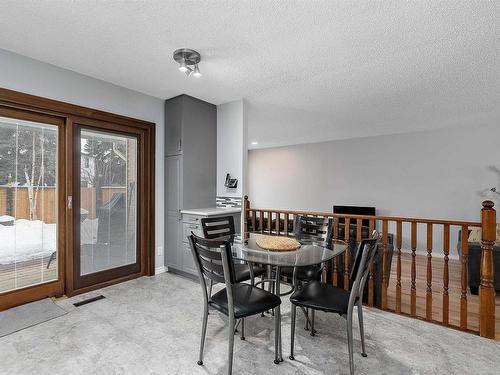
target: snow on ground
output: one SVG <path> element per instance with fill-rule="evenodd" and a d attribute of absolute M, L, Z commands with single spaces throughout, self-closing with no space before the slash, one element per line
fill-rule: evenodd
<path fill-rule="evenodd" d="M 0 264 L 7 264 L 24 261 L 49 255 L 56 250 L 57 229 L 56 224 L 47 224 L 39 220 L 31 220 L 20 219 L 15 221 L 14 225 L 10 226 L 0 225 Z"/>

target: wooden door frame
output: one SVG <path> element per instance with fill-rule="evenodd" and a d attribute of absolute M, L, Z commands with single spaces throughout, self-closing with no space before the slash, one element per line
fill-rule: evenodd
<path fill-rule="evenodd" d="M 62 285 L 50 289 L 48 283 L 26 289 L 26 299 L 18 296 L 21 290 L 12 291 L 5 303 L 0 303 L 0 310 L 48 296 L 54 296 L 64 293 L 69 296 L 106 286 L 144 275 L 149 276 L 155 275 L 155 241 L 154 237 L 155 225 L 155 124 L 150 122 L 72 104 L 6 89 L 0 87 L 0 107 L 12 110 L 23 111 L 31 116 L 40 115 L 54 116 L 63 120 L 64 124 L 60 139 L 63 144 L 61 150 L 61 155 L 65 155 L 63 162 L 71 159 L 75 149 L 73 131 L 73 123 L 91 122 L 112 128 L 116 126 L 123 125 L 135 129 L 143 135 L 142 156 L 142 167 L 147 181 L 139 181 L 143 190 L 142 204 L 145 208 L 141 216 L 143 227 L 141 242 L 141 250 L 145 257 L 138 274 L 131 275 L 84 288 L 74 289 L 72 274 L 68 269 L 68 265 L 73 265 L 73 230 L 72 226 L 73 214 L 72 209 L 68 209 L 66 204 L 68 197 L 73 195 L 73 183 L 74 175 L 70 163 L 65 163 L 64 169 L 65 179 L 59 187 L 65 191 L 60 197 L 60 206 L 65 208 L 60 225 L 64 225 L 64 249 L 59 256 L 63 266 L 59 266 L 59 271 L 65 274 L 57 281 Z M 41 289 L 45 295 L 41 297 L 37 289 Z M 6 294 L 0 294 L 1 299 Z"/>

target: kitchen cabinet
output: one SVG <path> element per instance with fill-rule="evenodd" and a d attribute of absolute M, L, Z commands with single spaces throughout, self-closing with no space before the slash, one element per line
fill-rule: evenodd
<path fill-rule="evenodd" d="M 217 139 L 216 106 L 186 95 L 182 95 L 165 101 L 165 224 L 165 256 L 168 269 L 191 274 L 196 272 L 188 244 L 185 240 L 181 210 L 215 206 L 216 198 L 216 165 Z"/>
<path fill-rule="evenodd" d="M 197 272 L 189 243 L 188 236 L 192 233 L 203 238 L 203 232 L 201 222 L 202 218 L 207 217 L 219 217 L 232 215 L 234 217 L 236 238 L 235 241 L 241 240 L 241 226 L 240 222 L 241 214 L 241 209 L 237 208 L 214 208 L 191 209 L 181 210 L 182 218 L 182 236 L 181 255 L 183 263 L 182 266 L 182 271 L 191 275 L 197 276 Z"/>

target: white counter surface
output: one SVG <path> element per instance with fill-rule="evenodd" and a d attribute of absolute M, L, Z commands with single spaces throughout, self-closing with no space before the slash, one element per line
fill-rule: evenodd
<path fill-rule="evenodd" d="M 181 214 L 186 214 L 204 216 L 215 216 L 229 214 L 237 213 L 241 212 L 241 208 L 230 208 L 210 207 L 210 208 L 188 209 L 181 210 Z"/>

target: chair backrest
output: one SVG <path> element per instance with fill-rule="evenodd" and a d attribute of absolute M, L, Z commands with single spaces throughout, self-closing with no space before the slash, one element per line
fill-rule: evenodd
<path fill-rule="evenodd" d="M 233 216 L 226 216 L 222 217 L 216 217 L 202 218 L 201 221 L 203 231 L 205 239 L 211 239 L 227 237 L 231 237 L 231 241 L 235 233 L 235 229 L 234 220 Z"/>
<path fill-rule="evenodd" d="M 303 215 L 296 215 L 295 232 L 295 238 L 299 241 L 303 240 L 310 241 L 314 241 L 326 246 L 330 246 L 333 236 L 333 219 L 331 218 L 316 217 Z"/>
<path fill-rule="evenodd" d="M 349 303 L 353 305 L 357 297 L 362 298 L 363 291 L 365 286 L 368 275 L 377 251 L 377 247 L 380 239 L 379 233 L 375 230 L 374 230 L 370 239 L 364 239 L 360 242 L 351 271 L 350 278 L 351 291 Z"/>
<path fill-rule="evenodd" d="M 204 282 L 204 277 L 218 283 L 234 284 L 235 282 L 234 266 L 232 260 L 231 244 L 228 240 L 207 239 L 196 236 L 192 233 L 189 237 L 192 254 L 199 273 L 200 278 L 203 284 Z"/>

